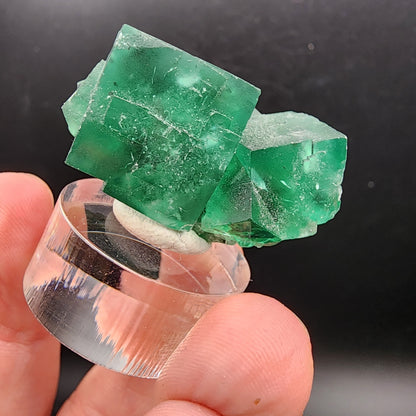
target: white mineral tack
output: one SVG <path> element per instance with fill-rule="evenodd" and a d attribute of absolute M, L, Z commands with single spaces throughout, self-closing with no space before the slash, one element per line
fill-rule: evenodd
<path fill-rule="evenodd" d="M 126 230 L 138 238 L 145 241 L 150 244 L 159 248 L 171 250 L 181 253 L 188 254 L 199 254 L 205 252 L 210 248 L 210 244 L 202 238 L 197 235 L 194 231 L 178 231 L 170 229 L 164 226 L 117 200 L 114 200 L 113 207 L 113 211 L 116 218 Z"/>

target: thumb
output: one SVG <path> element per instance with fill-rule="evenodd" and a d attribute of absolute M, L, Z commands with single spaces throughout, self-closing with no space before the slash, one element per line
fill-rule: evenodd
<path fill-rule="evenodd" d="M 201 405 L 194 403 L 185 401 L 177 400 L 168 400 L 161 403 L 143 416 L 220 416 L 218 413 Z"/>

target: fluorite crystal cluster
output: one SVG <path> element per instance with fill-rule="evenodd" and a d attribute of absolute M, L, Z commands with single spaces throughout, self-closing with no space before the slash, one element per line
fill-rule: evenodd
<path fill-rule="evenodd" d="M 318 224 L 325 223 L 335 215 L 340 206 L 341 188 L 346 156 L 346 138 L 342 134 L 311 116 L 302 113 L 286 112 L 271 114 L 261 114 L 255 111 L 250 119 L 235 153 L 222 179 L 208 202 L 201 220 L 201 229 L 208 232 L 221 235 L 227 240 L 236 241 L 242 246 L 275 244 L 283 240 L 305 237 L 316 233 Z"/>
<path fill-rule="evenodd" d="M 346 137 L 312 116 L 290 112 L 261 115 L 255 108 L 261 90 L 217 67 L 124 24 L 107 59 L 99 63 L 85 80 L 79 83 L 76 91 L 63 107 L 70 131 L 75 138 L 66 163 L 105 182 L 105 192 L 165 226 L 177 230 L 194 230 L 207 239 L 239 244 L 246 247 L 277 243 L 282 240 L 307 236 L 315 233 L 317 225 L 330 220 L 339 209 L 342 180 L 346 156 Z"/>

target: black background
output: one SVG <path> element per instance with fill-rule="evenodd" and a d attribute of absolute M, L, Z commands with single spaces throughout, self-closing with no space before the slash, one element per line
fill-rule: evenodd
<path fill-rule="evenodd" d="M 411 0 L 246 0 L 119 0 L 80 0 L 64 1 L 42 0 L 0 0 L 0 170 L 22 170 L 36 173 L 48 182 L 56 195 L 64 185 L 83 175 L 62 164 L 72 140 L 59 108 L 96 63 L 106 56 L 121 25 L 126 22 L 225 69 L 262 88 L 258 107 L 263 113 L 293 110 L 312 114 L 349 136 L 349 150 L 341 212 L 330 223 L 321 226 L 317 235 L 306 239 L 286 242 L 274 247 L 246 250 L 254 277 L 249 289 L 276 297 L 297 313 L 309 328 L 316 358 L 316 383 L 306 415 L 416 415 L 416 402 L 408 387 L 416 388 L 415 262 L 416 204 L 415 144 L 416 90 L 416 2 Z M 59 400 L 63 399 L 87 365 L 65 350 Z M 354 390 L 354 384 L 365 377 L 367 388 Z M 381 379 L 388 380 L 388 384 L 370 387 Z M 388 393 L 388 405 L 382 403 Z"/>

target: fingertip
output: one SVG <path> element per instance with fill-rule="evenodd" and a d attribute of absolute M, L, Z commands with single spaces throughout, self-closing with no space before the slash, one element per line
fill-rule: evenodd
<path fill-rule="evenodd" d="M 306 328 L 296 315 L 275 299 L 257 294 L 247 293 L 226 298 L 206 313 L 175 353 L 165 369 L 160 381 L 161 391 L 166 399 L 188 400 L 202 404 L 223 414 L 269 415 L 299 416 L 305 408 L 310 394 L 313 371 L 310 339 Z"/>
<path fill-rule="evenodd" d="M 0 174 L 0 248 L 2 251 L 2 264 L 13 264 L 24 265 L 29 259 L 33 251 L 51 213 L 53 208 L 53 196 L 51 191 L 47 184 L 41 179 L 34 175 L 26 173 L 8 172 L 4 172 Z"/>
<path fill-rule="evenodd" d="M 37 195 L 41 197 L 45 200 L 45 204 L 52 206 L 54 202 L 52 193 L 48 185 L 39 177 L 31 173 L 21 172 L 0 172 L 0 188 L 2 192 L 6 197 L 13 196 L 21 197 L 25 195 Z"/>
<path fill-rule="evenodd" d="M 269 326 L 262 324 L 266 333 L 270 333 L 271 327 L 277 326 L 277 328 L 282 335 L 291 335 L 288 339 L 284 339 L 284 344 L 278 345 L 283 347 L 283 351 L 292 345 L 297 347 L 302 346 L 309 352 L 311 351 L 311 343 L 309 333 L 306 327 L 300 318 L 291 310 L 278 300 L 272 297 L 256 293 L 251 293 L 247 292 L 238 296 L 232 296 L 225 300 L 222 306 L 226 309 L 234 310 L 234 313 L 243 313 L 247 320 L 253 319 L 253 314 L 259 319 L 269 322 Z"/>

